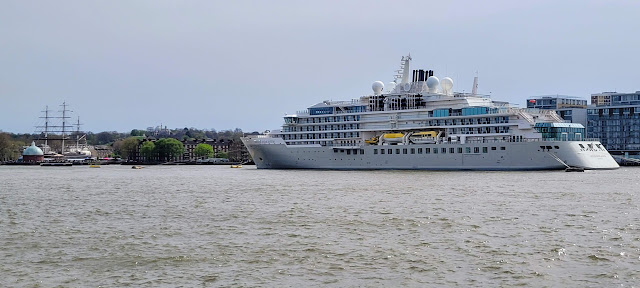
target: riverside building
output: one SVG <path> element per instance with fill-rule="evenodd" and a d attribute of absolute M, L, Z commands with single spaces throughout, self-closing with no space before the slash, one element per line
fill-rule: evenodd
<path fill-rule="evenodd" d="M 633 93 L 604 92 L 591 95 L 591 105 L 587 111 L 587 137 L 592 138 L 599 138 L 602 144 L 609 150 L 611 154 L 623 156 L 626 158 L 633 158 L 640 159 L 640 90 Z"/>
<path fill-rule="evenodd" d="M 577 97 L 562 95 L 549 95 L 547 96 L 538 96 L 527 99 L 527 108 L 532 109 L 538 109 L 553 110 L 562 118 L 566 121 L 572 123 L 579 123 L 586 127 L 587 125 L 587 100 L 577 98 Z"/>

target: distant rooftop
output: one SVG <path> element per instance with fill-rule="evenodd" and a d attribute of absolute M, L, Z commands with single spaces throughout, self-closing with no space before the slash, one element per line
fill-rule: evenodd
<path fill-rule="evenodd" d="M 531 96 L 528 98 L 533 99 L 550 99 L 559 98 L 578 99 L 582 99 L 581 97 L 565 95 L 555 94 L 557 95 L 547 95 Z"/>

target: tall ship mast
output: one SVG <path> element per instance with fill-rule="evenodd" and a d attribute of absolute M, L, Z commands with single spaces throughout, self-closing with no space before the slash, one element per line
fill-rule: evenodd
<path fill-rule="evenodd" d="M 76 125 L 69 123 L 71 110 L 67 109 L 69 105 L 64 102 L 60 105 L 62 108 L 57 116 L 51 115 L 48 105 L 45 107 L 44 116 L 40 118 L 44 121 L 43 125 L 36 125 L 36 132 L 40 136 L 34 140 L 43 141 L 40 145 L 45 155 L 63 157 L 68 160 L 73 159 L 81 160 L 92 156 L 86 141 L 86 135 L 80 131 L 80 120 L 78 116 Z M 55 151 L 49 146 L 52 141 L 60 141 L 60 145 L 59 150 Z M 75 136 L 75 141 L 75 146 L 67 146 L 65 140 L 70 140 L 69 136 Z M 75 135 L 73 135 L 73 126 L 76 126 Z M 84 143 L 80 144 L 83 139 Z"/>
<path fill-rule="evenodd" d="M 585 127 L 576 123 L 566 123 L 553 111 L 513 107 L 508 102 L 494 101 L 488 96 L 477 93 L 478 78 L 474 78 L 472 93 L 462 93 L 453 91 L 453 81 L 450 77 L 438 78 L 433 70 L 420 69 L 410 70 L 412 56 L 403 56 L 393 82 L 386 84 L 376 80 L 372 86 L 373 93 L 348 101 L 323 101 L 297 113 L 285 115 L 282 129 L 272 131 L 265 135 L 252 135 L 241 138 L 259 169 L 386 169 L 463 170 L 535 170 L 577 168 L 590 169 L 615 169 L 620 167 L 597 139 L 585 139 Z"/>
<path fill-rule="evenodd" d="M 63 101 L 62 108 L 60 116 L 52 116 L 48 106 L 45 106 L 44 114 L 44 116 L 38 118 L 44 119 L 44 125 L 36 125 L 36 132 L 39 136 L 36 140 L 40 140 L 45 142 L 41 146 L 43 151 L 45 154 L 54 152 L 49 146 L 50 140 L 57 140 L 61 141 L 61 155 L 64 151 L 65 143 L 67 139 L 67 133 L 70 127 L 67 123 L 67 119 L 69 119 L 68 113 L 73 111 L 68 110 L 66 102 Z M 56 123 L 52 125 L 52 119 Z"/>

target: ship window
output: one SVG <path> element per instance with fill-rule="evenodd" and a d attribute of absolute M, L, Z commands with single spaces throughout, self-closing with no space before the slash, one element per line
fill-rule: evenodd
<path fill-rule="evenodd" d="M 385 149 L 381 149 L 380 152 L 381 154 L 385 154 Z"/>
<path fill-rule="evenodd" d="M 403 150 L 403 154 L 407 154 L 407 150 L 405 147 Z"/>
<path fill-rule="evenodd" d="M 373 150 L 374 154 L 378 154 L 378 150 L 376 149 Z"/>
<path fill-rule="evenodd" d="M 352 154 L 350 152 L 352 151 L 347 149 L 346 151 L 348 156 L 349 155 Z"/>
<path fill-rule="evenodd" d="M 501 148 L 500 146 L 500 150 L 506 150 L 506 147 L 502 146 Z"/>
<path fill-rule="evenodd" d="M 546 146 L 546 149 L 550 150 L 554 148 L 550 146 Z"/>
<path fill-rule="evenodd" d="M 361 155 L 365 154 L 365 150 L 364 149 L 360 149 L 360 154 L 363 154 Z"/>
<path fill-rule="evenodd" d="M 596 144 L 596 145 L 599 149 L 603 149 L 602 148 L 600 144 Z"/>
<path fill-rule="evenodd" d="M 590 148 L 588 149 L 593 149 L 593 144 L 588 144 L 586 145 Z"/>
<path fill-rule="evenodd" d="M 488 147 L 482 147 L 483 154 L 484 153 L 488 153 Z"/>
<path fill-rule="evenodd" d="M 434 148 L 433 151 L 434 154 L 437 154 L 438 153 L 438 149 L 436 148 Z"/>
<path fill-rule="evenodd" d="M 497 147 L 491 147 L 491 150 L 497 150 Z"/>
<path fill-rule="evenodd" d="M 418 150 L 417 148 L 418 154 L 422 154 L 423 150 L 422 148 L 418 148 Z"/>
<path fill-rule="evenodd" d="M 388 149 L 388 154 L 393 154 L 392 151 L 392 149 Z"/>
<path fill-rule="evenodd" d="M 453 153 L 451 154 L 455 153 L 455 148 L 450 148 L 449 151 L 449 153 Z"/>
<path fill-rule="evenodd" d="M 583 144 L 579 144 L 580 148 L 583 148 L 584 150 L 585 146 L 584 148 Z"/>
<path fill-rule="evenodd" d="M 342 153 L 344 153 L 344 150 L 342 149 L 339 151 Z"/>
<path fill-rule="evenodd" d="M 429 148 L 425 148 L 425 154 L 430 154 L 431 153 L 431 149 Z"/>
<path fill-rule="evenodd" d="M 353 152 L 354 155 L 357 155 L 358 154 L 358 150 L 356 149 L 354 149 Z"/>
<path fill-rule="evenodd" d="M 415 154 L 415 148 L 411 148 L 410 150 L 411 154 Z"/>
<path fill-rule="evenodd" d="M 559 149 L 559 146 L 554 146 L 555 149 Z"/>
<path fill-rule="evenodd" d="M 398 147 L 396 150 L 396 154 L 400 154 L 400 150 Z"/>
<path fill-rule="evenodd" d="M 545 146 L 540 146 L 540 147 L 543 151 L 545 148 Z"/>
<path fill-rule="evenodd" d="M 467 153 L 471 153 L 471 147 L 465 147 L 466 154 Z"/>
<path fill-rule="evenodd" d="M 441 152 L 444 153 L 446 153 L 446 148 L 441 148 Z"/>
<path fill-rule="evenodd" d="M 459 147 L 458 149 L 458 153 L 461 153 L 459 154 L 463 153 L 463 151 L 462 147 Z"/>
<path fill-rule="evenodd" d="M 479 153 L 479 147 L 474 147 L 474 153 Z"/>

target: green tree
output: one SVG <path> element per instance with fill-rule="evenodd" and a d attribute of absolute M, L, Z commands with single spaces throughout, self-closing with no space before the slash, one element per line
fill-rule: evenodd
<path fill-rule="evenodd" d="M 133 129 L 130 133 L 131 136 L 144 136 L 144 131 L 136 129 Z"/>
<path fill-rule="evenodd" d="M 114 152 L 122 156 L 122 158 L 129 159 L 129 156 L 135 152 L 137 150 L 139 141 L 136 137 L 130 137 L 123 140 L 119 140 L 113 143 Z"/>
<path fill-rule="evenodd" d="M 156 147 L 154 143 L 150 141 L 144 141 L 140 148 L 141 155 L 142 154 L 146 161 L 150 161 L 153 157 L 156 151 Z"/>
<path fill-rule="evenodd" d="M 9 134 L 4 133 L 0 133 L 0 161 L 9 161 L 16 160 L 19 156 L 20 152 L 20 148 L 23 144 L 21 142 L 12 140 Z"/>
<path fill-rule="evenodd" d="M 221 152 L 217 152 L 216 155 L 217 158 L 224 158 L 228 159 L 229 157 L 228 153 L 223 151 L 219 151 Z"/>
<path fill-rule="evenodd" d="M 118 139 L 120 138 L 120 134 L 118 132 L 112 131 L 106 131 L 95 134 L 95 139 L 91 139 L 95 142 L 89 144 L 96 145 L 103 145 L 114 142 Z"/>
<path fill-rule="evenodd" d="M 175 159 L 179 155 L 184 153 L 184 148 L 183 144 L 179 141 L 175 139 L 171 138 L 163 138 L 158 140 L 155 144 L 158 155 L 161 160 L 167 161 L 171 161 Z"/>
<path fill-rule="evenodd" d="M 193 152 L 198 157 L 205 157 L 203 156 L 209 157 L 213 156 L 213 149 L 211 145 L 200 143 L 195 148 Z"/>

